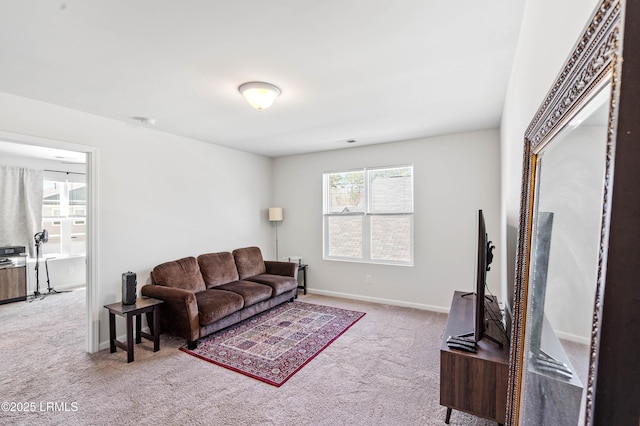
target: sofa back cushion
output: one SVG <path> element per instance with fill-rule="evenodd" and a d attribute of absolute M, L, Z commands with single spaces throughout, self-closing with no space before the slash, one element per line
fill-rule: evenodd
<path fill-rule="evenodd" d="M 186 258 L 164 263 L 157 266 L 151 271 L 151 277 L 154 283 L 160 285 L 198 292 L 206 290 L 205 284 L 195 257 L 186 257 Z"/>
<path fill-rule="evenodd" d="M 239 277 L 233 255 L 229 252 L 222 252 L 218 253 L 211 253 L 198 256 L 197 261 L 204 280 L 205 282 L 206 288 L 210 288 L 238 280 Z"/>
<path fill-rule="evenodd" d="M 266 267 L 259 247 L 247 247 L 234 250 L 233 254 L 239 277 L 241 280 L 246 278 L 265 273 L 266 271 Z"/>

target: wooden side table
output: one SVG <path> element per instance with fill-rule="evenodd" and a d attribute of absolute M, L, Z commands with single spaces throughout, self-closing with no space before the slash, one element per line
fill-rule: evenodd
<path fill-rule="evenodd" d="M 298 286 L 299 290 L 301 287 L 303 290 L 303 294 L 306 295 L 307 293 L 307 269 L 308 265 L 306 264 L 299 264 L 298 267 L 298 273 L 302 272 L 302 285 L 299 284 Z"/>
<path fill-rule="evenodd" d="M 133 326 L 133 318 L 135 315 L 136 321 L 136 343 L 141 343 L 141 338 L 143 337 L 154 342 L 154 352 L 159 351 L 159 314 L 156 310 L 156 307 L 165 302 L 161 300 L 145 297 L 138 297 L 135 304 L 129 305 L 125 305 L 120 302 L 103 306 L 109 310 L 110 349 L 110 353 L 116 352 L 116 346 L 127 351 L 127 363 L 134 361 Z M 126 344 L 116 340 L 115 314 L 126 318 L 126 331 L 127 339 Z M 151 333 L 141 332 L 141 314 L 148 313 L 151 320 L 149 326 Z"/>

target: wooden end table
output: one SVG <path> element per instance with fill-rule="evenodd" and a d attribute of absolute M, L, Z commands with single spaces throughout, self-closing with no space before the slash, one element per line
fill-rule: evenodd
<path fill-rule="evenodd" d="M 298 289 L 303 289 L 303 294 L 306 295 L 307 293 L 307 271 L 308 265 L 306 264 L 299 264 L 298 267 L 298 273 L 302 272 L 302 285 L 298 284 Z M 296 296 L 297 298 L 297 293 Z"/>
<path fill-rule="evenodd" d="M 109 310 L 110 353 L 116 352 L 116 346 L 127 351 L 127 363 L 134 361 L 133 325 L 133 318 L 135 315 L 136 321 L 136 344 L 141 343 L 141 338 L 143 337 L 154 342 L 154 352 L 159 351 L 159 314 L 156 310 L 156 307 L 165 302 L 161 300 L 145 297 L 138 297 L 135 304 L 125 305 L 120 302 L 103 306 Z M 127 340 L 126 344 L 116 340 L 115 314 L 126 318 L 126 330 Z M 151 320 L 149 326 L 151 333 L 141 332 L 141 314 L 148 313 Z"/>

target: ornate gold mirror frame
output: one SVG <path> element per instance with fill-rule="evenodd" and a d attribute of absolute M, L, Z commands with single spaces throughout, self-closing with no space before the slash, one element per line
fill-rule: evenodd
<path fill-rule="evenodd" d="M 546 398 L 542 405 L 560 404 L 555 384 L 548 385 L 549 392 L 524 393 L 527 369 L 535 355 L 535 349 L 545 355 L 531 330 L 533 322 L 542 321 L 545 295 L 533 297 L 538 264 L 558 260 L 540 237 L 545 212 L 538 211 L 542 191 L 546 193 L 552 185 L 545 183 L 546 187 L 540 188 L 541 166 L 544 156 L 568 134 L 589 108 L 589 103 L 596 98 L 605 99 L 608 110 L 605 121 L 606 131 L 602 133 L 602 163 L 601 198 L 599 206 L 599 223 L 593 249 L 593 284 L 591 326 L 589 340 L 587 381 L 580 387 L 582 406 L 579 419 L 564 423 L 559 420 L 556 424 L 602 424 L 602 415 L 595 421 L 596 399 L 610 407 L 612 399 L 607 390 L 599 391 L 598 377 L 601 372 L 601 354 L 612 349 L 612 344 L 602 349 L 600 340 L 603 335 L 603 311 L 610 282 L 614 279 L 608 268 L 611 249 L 620 238 L 613 235 L 612 210 L 623 208 L 622 194 L 617 199 L 613 194 L 615 180 L 616 190 L 627 183 L 618 183 L 618 175 L 629 182 L 630 169 L 618 170 L 618 146 L 621 142 L 618 119 L 620 112 L 620 92 L 622 84 L 623 64 L 623 29 L 637 13 L 638 7 L 626 5 L 624 0 L 603 0 L 599 5 L 557 79 L 525 133 L 522 188 L 517 256 L 506 424 L 511 425 L 537 424 L 523 413 L 530 402 L 526 398 Z M 545 364 L 541 376 L 555 383 L 565 373 L 558 368 L 547 375 L 550 357 L 542 360 L 538 363 Z M 608 357 L 604 368 L 612 372 L 616 357 Z M 623 201 L 635 206 L 639 197 L 635 196 Z M 612 286 L 610 291 L 619 293 L 623 289 Z M 620 271 L 625 267 L 615 264 L 615 270 Z M 637 31 L 634 24 L 633 37 L 637 39 Z M 608 331 L 613 330 L 611 322 L 607 322 Z M 543 280 L 545 287 L 547 279 L 545 268 Z M 640 245 L 640 240 L 625 245 Z M 639 48 L 634 41 L 627 46 Z M 637 109 L 637 101 L 633 108 L 625 106 L 628 110 Z M 562 167 L 563 161 L 557 161 L 557 167 Z M 536 382 L 536 387 L 547 386 Z M 563 410 L 562 405 L 553 409 Z M 625 63 L 624 73 L 629 71 Z M 640 120 L 636 110 L 636 122 Z M 536 305 L 542 299 L 542 307 Z M 640 330 L 632 330 L 637 336 Z M 619 308 L 612 305 L 611 311 Z M 634 373 L 637 379 L 639 368 Z M 634 152 L 640 153 L 634 146 Z"/>

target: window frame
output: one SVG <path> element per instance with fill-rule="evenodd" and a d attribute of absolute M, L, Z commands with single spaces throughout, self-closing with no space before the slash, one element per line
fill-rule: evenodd
<path fill-rule="evenodd" d="M 414 244 L 415 240 L 414 229 L 415 201 L 415 189 L 414 168 L 413 164 L 405 164 L 401 165 L 374 166 L 335 171 L 323 172 L 323 260 L 361 263 L 380 264 L 398 266 L 414 266 Z M 392 169 L 410 169 L 411 175 L 411 203 L 409 211 L 403 212 L 394 212 L 372 213 L 372 207 L 371 172 Z M 372 230 L 371 217 L 398 217 L 409 217 L 409 260 L 383 259 L 372 259 Z M 363 211 L 333 213 L 329 212 L 331 192 L 329 188 L 330 175 L 351 173 L 353 172 L 362 172 L 364 185 L 363 194 Z M 356 216 L 362 217 L 362 232 L 361 257 L 333 256 L 329 254 L 330 247 L 329 242 L 330 235 L 329 220 L 333 217 L 347 217 Z"/>
<path fill-rule="evenodd" d="M 49 234 L 50 244 L 43 246 L 43 254 L 65 257 L 70 256 L 86 256 L 87 220 L 87 200 L 74 200 L 68 194 L 82 186 L 87 187 L 86 175 L 78 173 L 71 180 L 68 175 L 59 177 L 58 172 L 48 172 L 43 179 L 43 185 L 46 194 L 47 184 L 61 185 L 58 191 L 64 191 L 66 195 L 60 197 L 57 204 L 46 201 L 46 196 L 43 196 L 42 209 L 42 229 L 52 229 Z M 84 242 L 84 250 L 76 250 L 80 244 L 75 244 L 78 237 Z M 83 226 L 85 231 L 79 232 L 72 228 L 76 226 Z M 45 215 L 46 208 L 51 210 L 51 215 Z"/>

